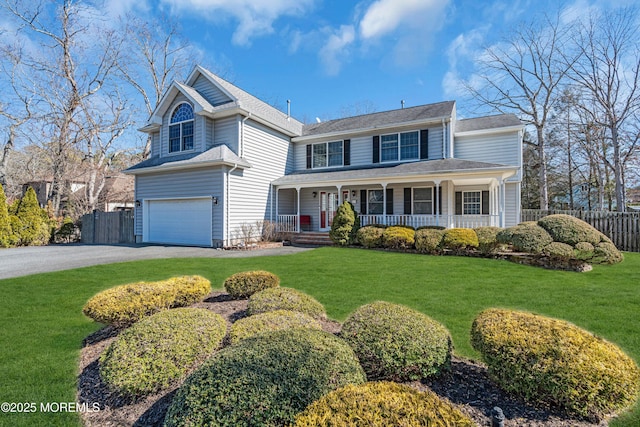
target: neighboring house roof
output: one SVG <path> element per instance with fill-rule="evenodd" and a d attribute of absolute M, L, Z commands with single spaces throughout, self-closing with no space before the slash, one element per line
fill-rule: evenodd
<path fill-rule="evenodd" d="M 118 174 L 106 177 L 105 181 L 105 185 L 101 193 L 101 198 L 105 203 L 110 202 L 126 202 L 133 201 L 134 197 L 134 187 L 135 181 L 134 176 L 118 173 Z"/>
<path fill-rule="evenodd" d="M 440 175 L 468 173 L 493 172 L 502 170 L 510 174 L 517 172 L 518 167 L 506 165 L 457 159 L 442 159 L 387 165 L 371 165 L 360 167 L 355 167 L 333 171 L 313 171 L 307 170 L 293 173 L 277 179 L 271 183 L 277 186 L 290 186 L 321 183 L 326 182 L 343 182 L 373 179 L 382 181 L 393 178 L 430 175 Z"/>
<path fill-rule="evenodd" d="M 501 115 L 486 116 L 482 117 L 457 120 L 455 127 L 455 133 L 473 132 L 487 130 L 495 130 L 501 128 L 522 127 L 523 125 L 519 118 L 512 114 L 499 114 Z"/>
<path fill-rule="evenodd" d="M 180 169 L 187 169 L 206 166 L 227 165 L 233 166 L 236 165 L 241 168 L 250 168 L 251 164 L 246 160 L 238 156 L 230 149 L 225 145 L 220 145 L 201 153 L 199 152 L 167 156 L 164 157 L 154 156 L 123 171 L 124 173 L 137 174 Z"/>
<path fill-rule="evenodd" d="M 378 128 L 407 123 L 425 121 L 451 117 L 455 106 L 455 101 L 446 101 L 443 102 L 395 110 L 374 113 L 328 121 L 319 123 L 309 124 L 304 126 L 302 132 L 302 137 L 345 132 Z"/>
<path fill-rule="evenodd" d="M 225 103 L 214 107 L 214 112 L 234 107 L 240 108 L 270 123 L 288 131 L 293 134 L 298 135 L 302 133 L 303 124 L 292 117 L 254 96 L 218 76 L 202 67 L 198 66 L 194 71 L 188 81 L 189 82 L 195 81 L 193 74 L 198 72 L 207 78 L 232 98 L 231 104 Z"/>

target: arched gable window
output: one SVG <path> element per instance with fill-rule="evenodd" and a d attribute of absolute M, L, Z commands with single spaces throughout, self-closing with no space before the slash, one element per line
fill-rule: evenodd
<path fill-rule="evenodd" d="M 194 142 L 193 138 L 194 130 L 194 120 L 193 109 L 189 103 L 181 103 L 174 110 L 171 116 L 169 130 L 169 152 L 174 152 L 190 150 L 194 149 Z"/>

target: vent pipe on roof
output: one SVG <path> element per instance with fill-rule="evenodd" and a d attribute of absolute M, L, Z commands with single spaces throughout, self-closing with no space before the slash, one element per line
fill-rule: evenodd
<path fill-rule="evenodd" d="M 404 109 L 405 105 L 405 100 L 401 100 L 401 108 Z"/>
<path fill-rule="evenodd" d="M 288 120 L 291 116 L 291 101 L 289 100 L 287 100 L 287 118 Z"/>

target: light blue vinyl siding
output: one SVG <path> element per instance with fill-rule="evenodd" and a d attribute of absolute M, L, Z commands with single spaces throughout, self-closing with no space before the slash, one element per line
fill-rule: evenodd
<path fill-rule="evenodd" d="M 239 153 L 239 118 L 238 116 L 234 116 L 222 119 L 216 120 L 215 119 L 213 132 L 214 146 L 221 145 L 226 145 L 237 154 Z"/>
<path fill-rule="evenodd" d="M 232 100 L 217 87 L 210 82 L 207 78 L 202 75 L 200 75 L 194 83 L 192 87 L 202 95 L 208 102 L 214 106 L 222 104 Z"/>
<path fill-rule="evenodd" d="M 272 214 L 275 215 L 275 205 L 272 211 L 271 181 L 284 175 L 286 171 L 287 159 L 290 154 L 289 148 L 290 144 L 289 138 L 249 119 L 244 122 L 244 158 L 250 163 L 252 167 L 231 175 L 229 186 L 230 195 L 229 200 L 229 238 L 234 239 L 240 237 L 240 229 L 243 224 L 255 225 L 256 221 L 268 220 Z"/>
<path fill-rule="evenodd" d="M 513 166 L 521 165 L 520 152 L 520 142 L 518 132 L 513 132 L 509 133 L 489 134 L 482 135 L 455 137 L 454 153 L 455 158 Z M 517 176 L 510 178 L 509 181 L 521 181 L 520 171 Z"/>
<path fill-rule="evenodd" d="M 218 204 L 213 206 L 212 229 L 212 240 L 223 240 L 223 226 L 224 186 L 224 174 L 221 167 L 205 168 L 184 171 L 168 172 L 136 176 L 136 200 L 160 199 L 209 197 L 213 196 L 218 199 Z M 136 208 L 135 216 L 136 220 L 135 235 L 142 235 L 143 230 L 142 223 L 143 213 L 142 208 Z"/>

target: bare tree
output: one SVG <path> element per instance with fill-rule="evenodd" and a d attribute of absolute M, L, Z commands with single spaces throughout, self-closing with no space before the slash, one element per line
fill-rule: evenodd
<path fill-rule="evenodd" d="M 25 49 L 21 60 L 30 75 L 32 94 L 38 98 L 40 128 L 33 131 L 33 138 L 43 140 L 51 159 L 52 184 L 50 197 L 55 214 L 59 213 L 62 198 L 67 190 L 65 183 L 70 155 L 84 136 L 83 105 L 91 98 L 97 96 L 110 79 L 117 63 L 122 39 L 97 15 L 97 10 L 72 0 L 64 0 L 61 4 L 42 1 L 38 2 L 25 2 L 18 0 L 4 0 L 2 6 L 19 25 L 18 34 L 30 43 L 38 46 L 30 51 Z"/>
<path fill-rule="evenodd" d="M 125 32 L 129 44 L 123 53 L 125 57 L 118 64 L 118 69 L 122 78 L 140 94 L 144 103 L 146 116 L 150 116 L 158 104 L 171 82 L 179 76 L 184 74 L 194 63 L 194 56 L 187 41 L 181 38 L 178 29 L 177 24 L 166 19 L 161 22 L 151 23 L 129 15 L 125 20 Z M 143 158 L 147 158 L 151 148 L 150 135 L 147 139 L 143 153 Z"/>
<path fill-rule="evenodd" d="M 479 69 L 478 77 L 480 84 L 466 82 L 465 87 L 474 98 L 501 113 L 515 113 L 527 124 L 535 128 L 535 140 L 526 141 L 536 148 L 539 165 L 538 173 L 539 201 L 539 209 L 548 209 L 549 202 L 545 132 L 550 116 L 568 72 L 576 58 L 566 61 L 565 48 L 567 41 L 568 29 L 562 25 L 558 15 L 552 19 L 546 15 L 542 21 L 524 24 L 501 43 L 485 49 L 481 57 L 477 58 Z"/>
<path fill-rule="evenodd" d="M 638 138 L 633 136 L 633 131 L 627 130 L 640 111 L 640 48 L 637 9 L 623 8 L 614 11 L 591 15 L 581 28 L 580 35 L 576 39 L 576 48 L 581 55 L 581 59 L 571 65 L 575 82 L 583 89 L 584 95 L 597 110 L 593 115 L 594 124 L 606 130 L 610 151 L 603 147 L 602 154 L 607 164 L 613 171 L 615 190 L 616 210 L 625 212 L 626 202 L 624 172 L 625 166 L 636 154 Z"/>

